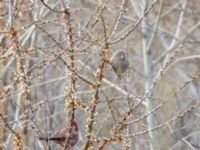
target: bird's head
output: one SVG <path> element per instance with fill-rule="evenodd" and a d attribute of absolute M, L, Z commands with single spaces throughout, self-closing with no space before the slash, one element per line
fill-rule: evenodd
<path fill-rule="evenodd" d="M 72 131 L 78 131 L 78 126 L 76 122 L 74 120 L 71 125 Z"/>
<path fill-rule="evenodd" d="M 122 61 L 127 59 L 126 56 L 127 58 L 126 54 L 127 55 L 125 51 L 121 50 L 117 51 L 114 55 L 115 59 L 122 60 Z"/>

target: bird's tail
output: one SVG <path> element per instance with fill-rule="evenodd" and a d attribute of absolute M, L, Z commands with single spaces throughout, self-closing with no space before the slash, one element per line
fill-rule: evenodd
<path fill-rule="evenodd" d="M 43 140 L 48 141 L 50 139 L 46 137 L 36 137 L 40 140 Z"/>
<path fill-rule="evenodd" d="M 53 140 L 65 140 L 65 136 L 61 135 L 60 136 L 58 135 L 59 136 L 47 137 L 39 136 L 38 139 L 41 140 L 46 140 L 44 141 Z"/>

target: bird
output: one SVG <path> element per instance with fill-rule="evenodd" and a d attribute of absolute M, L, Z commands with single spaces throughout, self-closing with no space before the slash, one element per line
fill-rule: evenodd
<path fill-rule="evenodd" d="M 122 74 L 129 68 L 129 58 L 127 52 L 126 52 L 123 50 L 117 50 L 112 56 L 110 62 L 110 63 L 112 67 L 112 68 L 119 78 L 121 78 Z"/>
<path fill-rule="evenodd" d="M 70 149 L 71 148 L 76 144 L 78 140 L 78 135 L 79 137 L 78 133 L 79 131 L 77 123 L 74 120 L 71 125 L 71 131 L 70 135 L 66 144 L 65 145 L 66 139 L 66 134 L 69 130 L 66 128 L 64 128 L 58 131 L 55 135 L 47 137 L 48 136 L 44 137 L 46 136 L 39 136 L 38 139 L 41 140 L 48 141 L 52 141 L 62 146 L 62 147 L 66 146 L 65 149 L 66 150 Z"/>

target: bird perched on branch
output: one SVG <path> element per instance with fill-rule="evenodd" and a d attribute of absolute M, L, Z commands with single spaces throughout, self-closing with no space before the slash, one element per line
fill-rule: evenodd
<path fill-rule="evenodd" d="M 62 146 L 62 147 L 66 146 L 65 148 L 66 150 L 71 148 L 77 143 L 78 139 L 78 133 L 79 131 L 77 123 L 74 120 L 71 125 L 71 131 L 70 135 L 66 144 L 65 145 L 66 140 L 66 136 L 67 132 L 68 132 L 70 131 L 66 128 L 62 129 L 55 134 L 55 135 L 47 137 L 43 136 L 39 136 L 39 138 L 38 136 L 39 140 L 50 141 L 52 141 Z"/>
<path fill-rule="evenodd" d="M 128 69 L 129 65 L 129 58 L 127 52 L 126 52 L 122 50 L 119 50 L 115 52 L 111 58 L 111 59 L 110 63 L 114 71 L 117 75 L 120 79 L 121 77 L 121 75 Z"/>

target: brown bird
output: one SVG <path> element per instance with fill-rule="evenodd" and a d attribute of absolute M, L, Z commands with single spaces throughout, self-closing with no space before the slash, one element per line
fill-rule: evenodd
<path fill-rule="evenodd" d="M 111 58 L 111 59 L 110 63 L 114 71 L 117 75 L 120 79 L 122 75 L 128 68 L 129 66 L 129 58 L 127 52 L 126 52 L 122 50 L 119 50 L 115 52 Z"/>
<path fill-rule="evenodd" d="M 48 141 L 52 141 L 62 146 L 62 147 L 65 146 L 66 134 L 68 131 L 68 129 L 64 128 L 62 129 L 55 134 L 54 136 L 46 137 L 42 136 L 38 137 L 40 141 L 41 140 Z M 77 123 L 74 121 L 73 120 L 71 127 L 71 132 L 68 140 L 66 144 L 66 150 L 71 148 L 77 143 L 78 139 L 78 133 L 79 131 Z"/>

